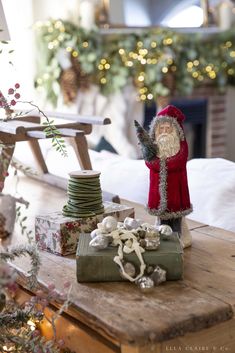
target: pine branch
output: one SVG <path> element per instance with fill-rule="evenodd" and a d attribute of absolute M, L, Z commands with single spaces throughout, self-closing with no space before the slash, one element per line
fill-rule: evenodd
<path fill-rule="evenodd" d="M 34 245 L 19 245 L 19 246 L 11 248 L 11 249 L 5 252 L 0 252 L 0 260 L 6 261 L 8 260 L 13 261 L 18 257 L 22 256 L 23 255 L 29 255 L 31 260 L 31 268 L 28 272 L 29 276 L 28 281 L 29 287 L 32 288 L 37 286 L 37 276 L 41 262 L 40 261 L 39 253 L 36 246 Z"/>
<path fill-rule="evenodd" d="M 135 119 L 134 122 L 136 130 L 138 140 L 141 147 L 142 152 L 144 160 L 149 161 L 149 162 L 156 158 L 157 152 L 157 146 L 155 145 L 154 144 L 147 132 Z"/>

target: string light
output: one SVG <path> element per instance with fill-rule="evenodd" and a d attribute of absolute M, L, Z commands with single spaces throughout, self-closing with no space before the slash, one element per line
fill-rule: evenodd
<path fill-rule="evenodd" d="M 141 82 L 144 81 L 145 78 L 143 74 L 141 74 L 138 76 L 138 80 Z"/>
<path fill-rule="evenodd" d="M 72 50 L 72 47 L 67 47 L 66 50 L 68 52 L 72 52 L 73 48 Z"/>
<path fill-rule="evenodd" d="M 48 49 L 51 50 L 54 48 L 53 42 L 49 42 L 48 45 Z"/>
<path fill-rule="evenodd" d="M 103 70 L 104 68 L 105 67 L 101 64 L 99 64 L 98 67 L 99 70 Z"/>
<path fill-rule="evenodd" d="M 231 41 L 227 41 L 225 44 L 226 47 L 228 48 L 232 46 L 232 42 Z"/>
<path fill-rule="evenodd" d="M 208 75 L 211 79 L 215 79 L 216 78 L 216 74 L 215 71 L 210 71 L 208 74 Z"/>
<path fill-rule="evenodd" d="M 48 80 L 50 76 L 49 75 L 48 73 L 44 73 L 43 75 L 43 79 L 46 80 Z"/>
<path fill-rule="evenodd" d="M 153 94 L 149 93 L 147 96 L 148 99 L 151 100 L 153 99 Z"/>
<path fill-rule="evenodd" d="M 231 57 L 235 57 L 235 51 L 231 51 L 230 54 Z"/>
<path fill-rule="evenodd" d="M 100 79 L 101 84 L 106 84 L 107 81 L 106 78 L 104 78 L 104 77 Z"/>
<path fill-rule="evenodd" d="M 121 55 L 125 54 L 125 50 L 121 48 L 120 50 L 119 48 L 119 54 Z"/>
<path fill-rule="evenodd" d="M 171 45 L 173 42 L 172 38 L 166 38 L 163 40 L 163 44 L 166 45 Z"/>
<path fill-rule="evenodd" d="M 209 66 L 206 66 L 205 70 L 208 72 L 212 71 L 212 66 L 208 65 Z"/>
<path fill-rule="evenodd" d="M 77 51 L 73 51 L 72 54 L 72 55 L 74 58 L 78 57 L 78 52 Z"/>
<path fill-rule="evenodd" d="M 55 22 L 54 26 L 57 30 L 58 29 L 62 26 L 62 22 L 59 20 Z"/>
<path fill-rule="evenodd" d="M 146 100 L 146 95 L 144 94 L 143 93 L 140 97 L 141 100 Z"/>
<path fill-rule="evenodd" d="M 170 65 L 173 63 L 173 62 L 172 58 L 170 58 L 167 60 L 167 64 Z"/>
<path fill-rule="evenodd" d="M 105 69 L 109 69 L 110 68 L 110 64 L 108 63 L 107 63 L 104 65 Z"/>
<path fill-rule="evenodd" d="M 174 64 L 172 67 L 171 65 L 171 69 L 174 73 L 177 69 L 177 68 Z"/>
<path fill-rule="evenodd" d="M 137 45 L 138 47 L 142 47 L 143 46 L 143 42 L 139 41 L 138 40 Z"/>
<path fill-rule="evenodd" d="M 193 66 L 193 62 L 188 62 L 187 65 L 187 66 L 190 70 Z"/>
<path fill-rule="evenodd" d="M 104 64 L 102 65 L 106 64 L 107 60 L 106 62 L 106 59 L 102 58 L 104 59 L 101 59 L 100 63 L 101 61 L 101 64 Z"/>
<path fill-rule="evenodd" d="M 83 47 L 86 48 L 90 45 L 89 44 L 87 41 L 84 41 L 82 44 Z"/>
<path fill-rule="evenodd" d="M 152 41 L 151 43 L 151 47 L 154 48 L 156 48 L 157 44 L 155 41 Z"/>
<path fill-rule="evenodd" d="M 141 64 L 144 65 L 146 64 L 147 60 L 145 59 L 141 59 Z"/>
<path fill-rule="evenodd" d="M 48 27 L 48 32 L 51 33 L 54 31 L 53 27 Z"/>
<path fill-rule="evenodd" d="M 230 75 L 233 75 L 235 72 L 233 68 L 231 68 L 226 72 Z"/>
<path fill-rule="evenodd" d="M 36 329 L 36 325 L 32 320 L 28 320 L 27 323 L 28 326 L 29 324 L 31 331 L 34 331 Z"/>
<path fill-rule="evenodd" d="M 38 85 L 41 85 L 43 82 L 42 78 L 38 78 L 36 82 L 37 82 Z"/>
<path fill-rule="evenodd" d="M 162 70 L 163 73 L 167 73 L 168 71 L 168 67 L 163 67 Z"/>
<path fill-rule="evenodd" d="M 192 75 L 194 78 L 198 78 L 199 74 L 199 73 L 195 71 L 195 72 L 192 73 Z"/>
<path fill-rule="evenodd" d="M 140 49 L 139 52 L 140 55 L 144 56 L 148 54 L 148 50 L 146 49 Z"/>
<path fill-rule="evenodd" d="M 60 41 L 63 41 L 64 39 L 64 35 L 62 34 L 61 33 L 58 37 L 59 42 Z"/>

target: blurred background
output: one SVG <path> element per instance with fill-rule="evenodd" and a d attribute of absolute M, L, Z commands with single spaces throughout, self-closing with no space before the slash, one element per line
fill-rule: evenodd
<path fill-rule="evenodd" d="M 96 150 L 107 149 L 129 158 L 140 158 L 132 120 L 137 120 L 147 128 L 153 116 L 167 104 L 172 103 L 182 109 L 187 118 L 185 128 L 190 148 L 190 158 L 203 157 L 221 157 L 235 161 L 235 142 L 233 134 L 235 130 L 235 32 L 234 28 L 235 17 L 234 2 L 230 0 L 212 0 L 208 1 L 186 0 L 49 0 L 1 0 L 10 36 L 9 49 L 5 50 L 4 43 L 1 43 L 0 67 L 1 77 L 1 90 L 4 92 L 16 82 L 20 82 L 22 97 L 28 101 L 32 100 L 45 109 L 88 115 L 99 115 L 111 117 L 113 123 L 109 126 L 95 129 L 89 140 L 90 147 Z M 1 14 L 1 26 L 4 26 L 4 18 Z M 122 140 L 115 138 L 121 134 Z"/>

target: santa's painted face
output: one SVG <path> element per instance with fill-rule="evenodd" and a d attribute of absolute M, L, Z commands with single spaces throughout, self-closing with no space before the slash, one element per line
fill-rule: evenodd
<path fill-rule="evenodd" d="M 156 134 L 161 135 L 162 133 L 166 133 L 167 134 L 172 133 L 173 129 L 172 126 L 173 125 L 167 122 L 163 122 L 165 123 L 161 123 L 156 131 L 155 134 L 158 133 Z"/>
<path fill-rule="evenodd" d="M 158 148 L 158 154 L 157 154 L 159 158 L 167 158 L 172 156 L 179 152 L 180 146 L 180 142 L 179 137 L 174 126 L 169 122 L 163 122 L 159 124 L 158 124 L 155 130 L 155 143 L 157 144 Z"/>

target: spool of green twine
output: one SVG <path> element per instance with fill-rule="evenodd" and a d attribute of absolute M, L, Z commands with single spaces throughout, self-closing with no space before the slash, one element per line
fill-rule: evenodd
<path fill-rule="evenodd" d="M 104 208 L 102 200 L 102 193 L 101 189 L 99 175 L 100 177 L 100 172 L 89 170 L 83 170 L 81 171 L 71 172 L 68 184 L 67 192 L 68 196 L 68 200 L 67 204 L 63 208 L 63 212 L 62 210 L 64 216 L 78 218 L 94 216 L 100 214 L 104 213 Z"/>

